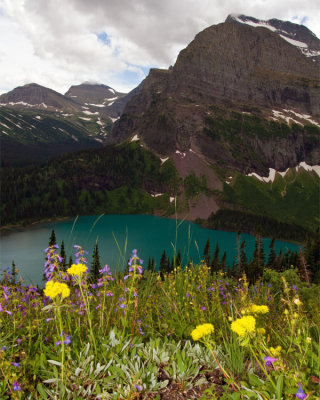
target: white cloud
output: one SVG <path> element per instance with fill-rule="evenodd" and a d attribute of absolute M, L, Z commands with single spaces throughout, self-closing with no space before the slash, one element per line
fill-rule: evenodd
<path fill-rule="evenodd" d="M 300 23 L 302 21 L 319 37 L 320 9 L 314 0 L 284 0 L 280 2 L 276 0 L 161 0 L 124 0 L 120 1 L 108 0 L 0 0 L 0 68 L 2 77 L 0 91 L 6 91 L 25 83 L 33 81 L 62 92 L 66 91 L 70 85 L 89 80 L 99 81 L 122 91 L 128 91 L 137 85 L 151 66 L 167 67 L 174 63 L 178 54 L 194 37 L 197 33 L 208 26 L 222 22 L 232 12 L 241 13 L 262 19 L 277 18 Z M 105 41 L 97 38 L 103 33 Z"/>

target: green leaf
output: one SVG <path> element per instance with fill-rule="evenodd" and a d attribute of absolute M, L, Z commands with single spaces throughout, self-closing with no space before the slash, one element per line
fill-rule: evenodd
<path fill-rule="evenodd" d="M 48 360 L 48 364 L 49 363 L 59 366 L 62 366 L 61 362 L 59 362 L 55 360 Z"/>
<path fill-rule="evenodd" d="M 37 385 L 37 389 L 41 396 L 44 400 L 48 398 L 48 397 L 42 385 L 40 383 Z"/>
<path fill-rule="evenodd" d="M 280 375 L 278 378 L 276 386 L 276 392 L 277 400 L 281 400 L 283 387 L 283 375 Z"/>
<path fill-rule="evenodd" d="M 248 377 L 249 383 L 251 386 L 258 387 L 263 385 L 264 383 L 264 381 L 259 378 L 254 374 L 249 374 Z"/>

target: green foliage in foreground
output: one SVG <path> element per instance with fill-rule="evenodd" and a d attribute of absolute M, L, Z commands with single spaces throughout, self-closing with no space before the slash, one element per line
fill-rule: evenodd
<path fill-rule="evenodd" d="M 47 298 L 35 288 L 25 286 L 20 283 L 13 284 L 10 274 L 4 274 L 0 288 L 1 301 L 0 326 L 0 399 L 161 399 L 165 393 L 186 392 L 188 396 L 195 393 L 203 400 L 215 399 L 232 400 L 242 399 L 285 400 L 295 399 L 299 383 L 309 400 L 318 400 L 320 371 L 320 287 L 302 282 L 296 270 L 292 269 L 282 272 L 266 269 L 255 285 L 250 286 L 244 276 L 238 280 L 225 276 L 224 272 L 214 272 L 206 265 L 175 266 L 172 273 L 160 275 L 147 270 L 142 275 L 141 260 L 134 249 L 126 276 L 119 275 L 113 276 L 107 266 L 101 270 L 101 276 L 95 284 L 90 283 L 88 272 L 80 273 L 81 264 L 74 265 L 67 273 L 59 270 L 60 261 L 54 247 L 49 247 L 47 256 L 46 276 L 69 290 L 55 291 L 46 286 Z M 233 325 L 245 316 L 255 320 L 254 326 L 245 325 L 243 334 Z M 76 245 L 76 257 L 85 265 L 85 252 Z M 211 324 L 210 330 L 201 328 L 201 324 Z M 266 357 L 274 357 L 268 365 Z M 197 325 L 197 335 L 193 332 Z"/>

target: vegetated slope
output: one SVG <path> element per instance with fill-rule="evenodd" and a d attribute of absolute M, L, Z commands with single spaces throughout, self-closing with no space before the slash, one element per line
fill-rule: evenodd
<path fill-rule="evenodd" d="M 107 146 L 100 149 L 83 151 L 65 156 L 60 156 L 40 167 L 32 167 L 7 169 L 3 175 L 1 213 L 3 225 L 57 217 L 101 213 L 152 213 L 156 210 L 161 210 L 162 214 L 170 207 L 170 214 L 174 211 L 170 203 L 169 195 L 177 190 L 178 180 L 175 169 L 170 161 L 163 163 L 151 152 L 143 149 L 136 143 L 131 143 L 118 146 Z M 168 193 L 158 197 L 151 196 L 160 193 Z"/>
<path fill-rule="evenodd" d="M 57 154 L 70 152 L 85 148 L 96 147 L 101 146 L 101 142 L 104 135 L 104 131 L 96 131 L 94 126 L 90 126 L 89 121 L 74 118 L 71 114 L 57 114 L 51 111 L 47 111 L 23 109 L 14 109 L 2 106 L 0 109 L 0 118 L 1 162 L 1 166 L 22 165 L 29 163 L 40 163 Z"/>
<path fill-rule="evenodd" d="M 115 124 L 110 139 L 117 142 L 130 138 L 138 138 L 146 146 L 165 158 L 170 156 L 183 180 L 192 172 L 199 181 L 205 176 L 208 188 L 193 198 L 192 202 L 185 202 L 186 194 L 183 189 L 179 201 L 186 205 L 184 213 L 194 219 L 198 217 L 207 218 L 219 209 L 234 209 L 235 197 L 224 195 L 223 182 L 239 173 L 246 174 L 255 172 L 261 176 L 268 176 L 270 167 L 282 173 L 289 167 L 294 168 L 302 162 L 315 166 L 320 164 L 320 90 L 319 65 L 305 52 L 282 36 L 284 25 L 273 29 L 241 22 L 229 17 L 225 23 L 210 27 L 199 33 L 186 49 L 181 51 L 173 68 L 166 70 L 151 70 L 140 92 L 127 105 L 119 121 Z M 257 204 L 247 203 L 238 198 L 246 192 L 238 187 L 237 207 L 256 214 L 279 218 L 280 212 L 288 198 L 277 196 L 273 199 L 273 203 L 281 202 L 275 216 L 265 208 L 268 201 L 267 190 L 262 191 Z M 283 217 L 299 223 L 306 223 L 303 217 L 299 218 L 294 214 L 298 211 L 292 203 Z M 313 37 L 312 47 L 320 46 L 318 38 L 308 30 L 308 38 Z M 300 25 L 291 24 L 289 36 L 301 30 Z M 313 228 L 318 220 L 313 207 L 312 224 Z M 299 203 L 307 192 L 302 191 Z M 246 183 L 244 178 L 238 185 Z M 205 197 L 208 205 L 203 206 Z"/>

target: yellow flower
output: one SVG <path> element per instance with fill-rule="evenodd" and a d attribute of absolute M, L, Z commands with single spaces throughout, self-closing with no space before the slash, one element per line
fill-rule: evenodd
<path fill-rule="evenodd" d="M 285 315 L 288 315 L 289 313 L 288 309 L 285 309 L 284 312 Z"/>
<path fill-rule="evenodd" d="M 75 275 L 81 275 L 85 272 L 87 271 L 87 267 L 83 264 L 72 264 L 72 265 L 68 270 L 67 268 L 67 273 L 74 276 Z"/>
<path fill-rule="evenodd" d="M 263 328 L 257 328 L 257 333 L 263 335 L 267 334 L 266 333 L 266 330 Z"/>
<path fill-rule="evenodd" d="M 51 280 L 46 283 L 46 286 L 44 290 L 44 294 L 52 299 L 61 294 L 62 298 L 64 298 L 69 297 L 70 293 L 70 290 L 68 286 L 64 283 L 56 282 L 52 280 Z"/>
<path fill-rule="evenodd" d="M 255 332 L 255 328 L 256 322 L 255 318 L 251 316 L 245 316 L 232 322 L 231 326 L 231 330 L 236 333 L 240 336 L 245 336 L 247 332 L 248 333 L 253 333 Z"/>
<path fill-rule="evenodd" d="M 295 298 L 294 301 L 294 303 L 298 306 L 302 305 L 302 303 L 299 298 Z"/>
<path fill-rule="evenodd" d="M 307 336 L 306 341 L 309 345 L 310 344 L 312 340 L 309 336 L 308 338 Z"/>
<path fill-rule="evenodd" d="M 280 346 L 275 347 L 277 348 L 271 347 L 269 349 L 270 353 L 274 356 L 277 357 L 275 356 L 280 356 L 281 354 L 282 347 Z"/>
<path fill-rule="evenodd" d="M 261 314 L 265 314 L 269 312 L 269 310 L 268 306 L 264 305 L 258 306 L 260 305 L 251 305 L 253 306 L 249 307 L 248 311 L 252 313 Z"/>
<path fill-rule="evenodd" d="M 208 335 L 213 332 L 214 332 L 214 326 L 211 324 L 207 323 L 207 324 L 198 325 L 191 333 L 191 335 L 194 341 L 197 341 L 203 337 L 203 336 Z"/>

